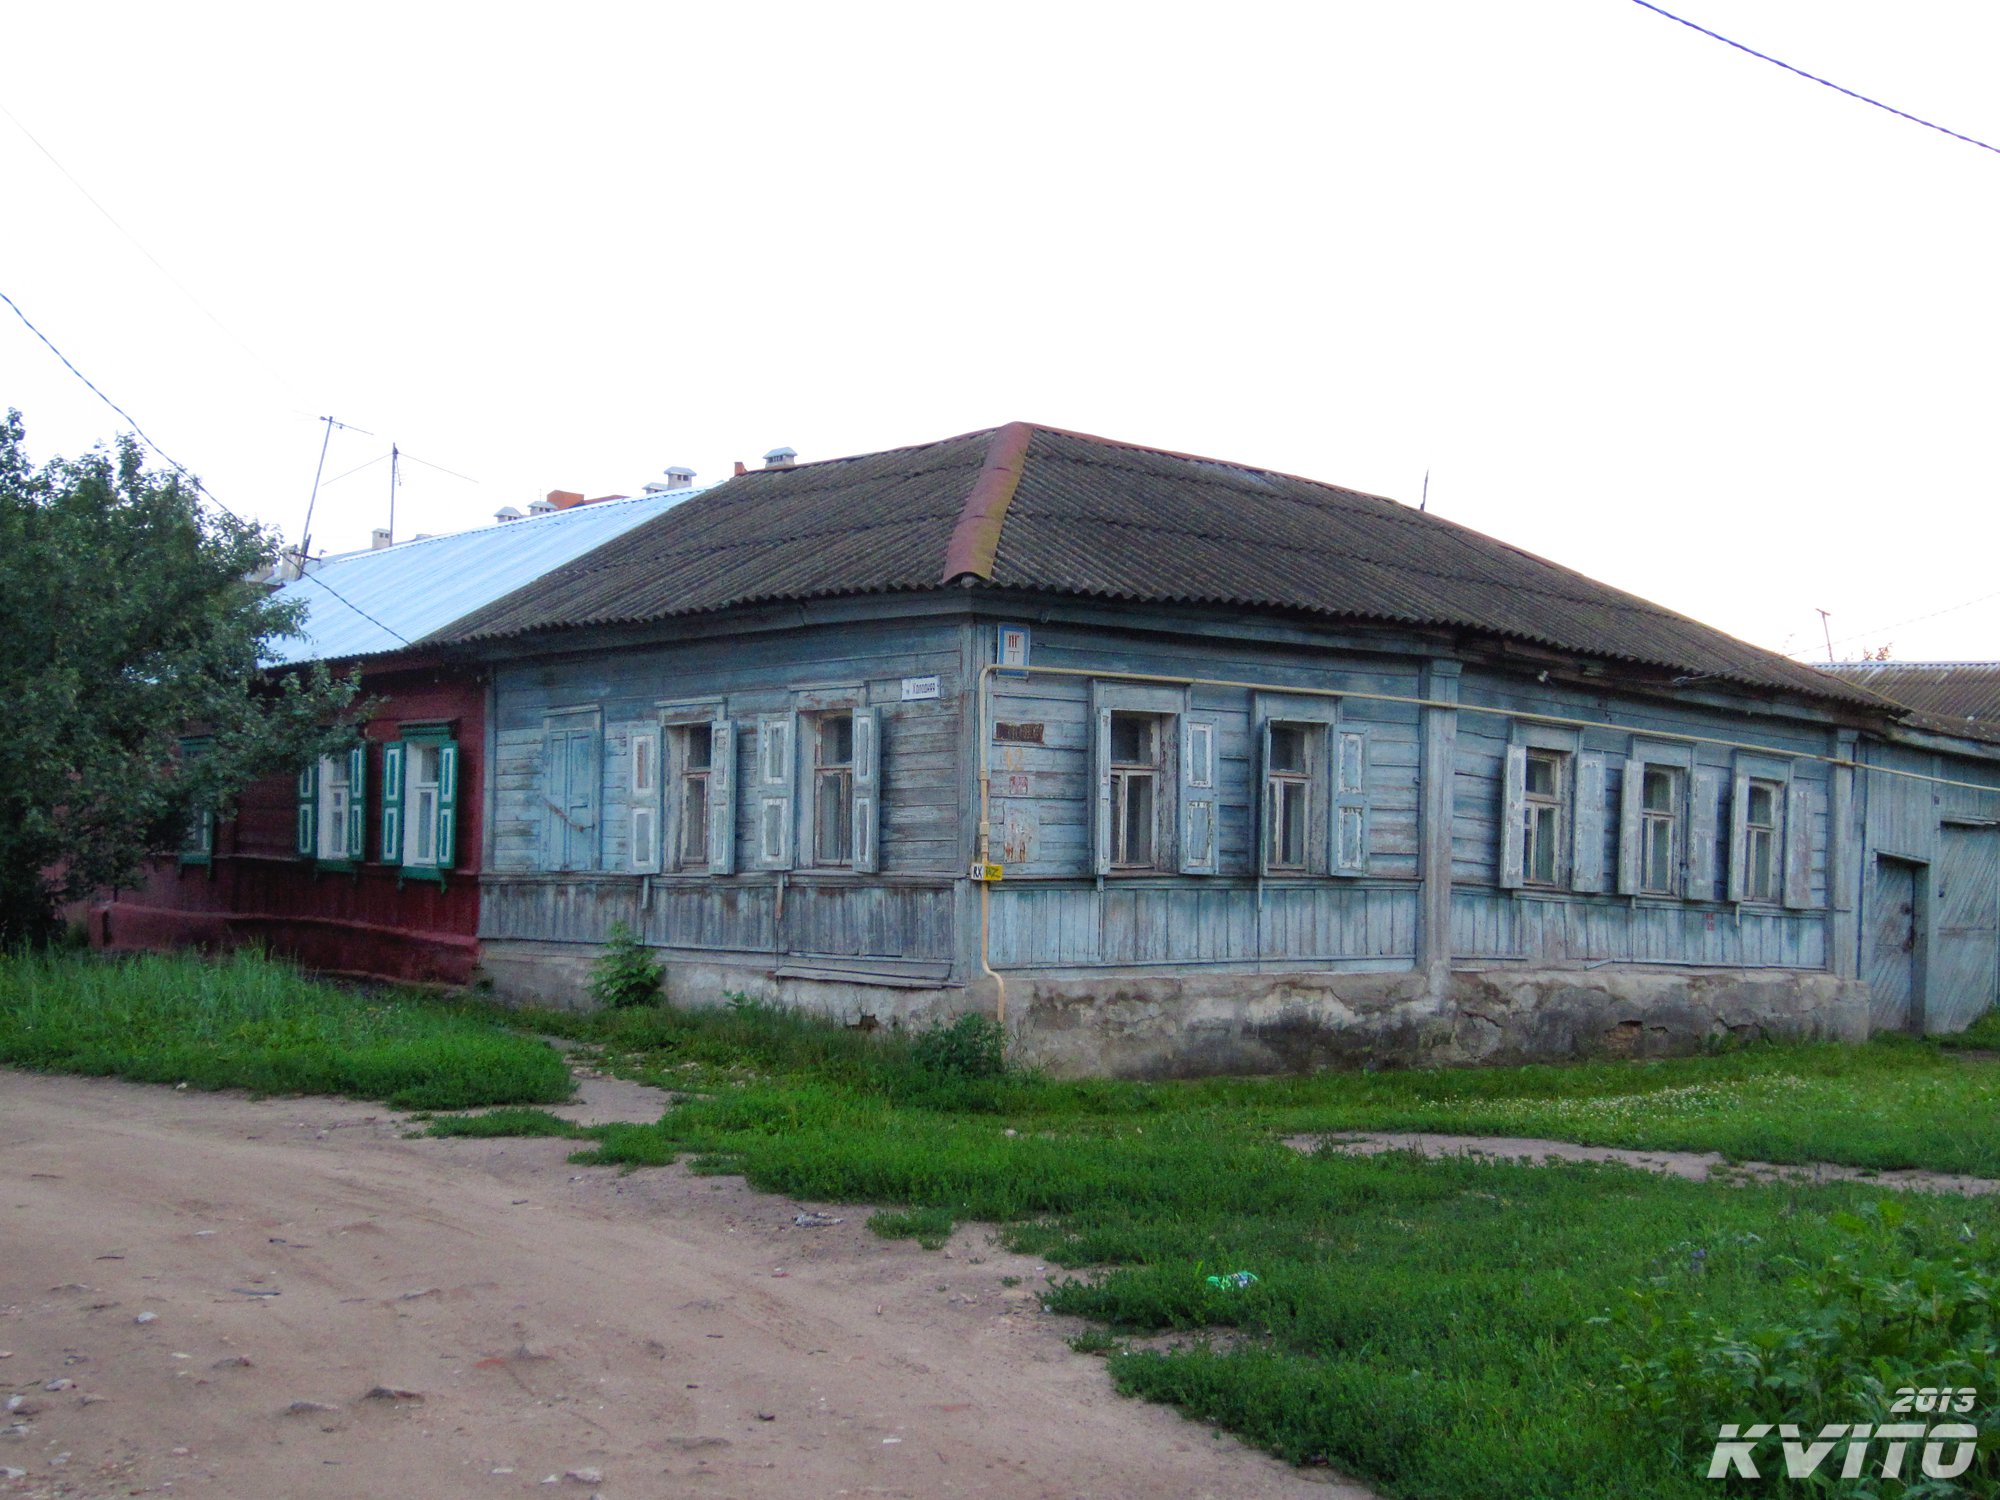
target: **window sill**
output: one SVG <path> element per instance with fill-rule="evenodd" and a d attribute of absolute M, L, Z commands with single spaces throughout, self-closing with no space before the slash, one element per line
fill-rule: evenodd
<path fill-rule="evenodd" d="M 414 881 L 438 885 L 441 889 L 446 883 L 446 870 L 433 866 L 416 866 L 402 865 L 390 867 L 397 871 L 398 884 Z"/>

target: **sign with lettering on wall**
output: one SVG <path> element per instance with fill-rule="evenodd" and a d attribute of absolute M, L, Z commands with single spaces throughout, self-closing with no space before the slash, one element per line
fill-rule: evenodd
<path fill-rule="evenodd" d="M 919 677 L 906 677 L 901 680 L 901 698 L 904 702 L 939 699 L 940 695 L 940 681 L 938 676 L 933 674 Z"/>

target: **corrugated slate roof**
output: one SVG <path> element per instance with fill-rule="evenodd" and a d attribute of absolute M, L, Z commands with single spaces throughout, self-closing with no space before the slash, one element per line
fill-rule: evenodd
<path fill-rule="evenodd" d="M 1819 670 L 1912 711 L 1912 722 L 1920 727 L 2000 742 L 2000 662 L 1860 662 L 1829 664 Z"/>
<path fill-rule="evenodd" d="M 1852 702 L 1876 701 L 1809 668 L 1471 530 L 1388 499 L 1297 477 L 1029 424 L 1014 424 L 925 445 L 737 476 L 594 554 L 582 557 L 439 632 L 439 641 L 474 641 L 557 627 L 633 623 L 769 601 L 935 588 L 969 575 L 995 587 L 1128 601 L 1261 607 L 1352 620 L 1452 628 L 1535 643 L 1574 653 Z"/>
<path fill-rule="evenodd" d="M 278 599 L 303 601 L 309 610 L 302 632 L 273 642 L 268 665 L 285 665 L 317 659 L 342 660 L 399 650 L 558 567 L 659 516 L 697 492 L 681 490 L 627 500 L 607 501 L 463 532 L 334 557 L 277 590 Z"/>

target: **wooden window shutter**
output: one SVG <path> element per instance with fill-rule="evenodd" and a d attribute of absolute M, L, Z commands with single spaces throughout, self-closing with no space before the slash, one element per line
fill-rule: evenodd
<path fill-rule="evenodd" d="M 1367 786 L 1368 739 L 1364 730 L 1343 730 L 1329 734 L 1334 744 L 1331 758 L 1331 808 L 1328 870 L 1336 876 L 1358 876 L 1367 874 L 1369 855 L 1369 804 Z"/>
<path fill-rule="evenodd" d="M 1093 748 L 1093 763 L 1095 794 L 1093 854 L 1094 872 L 1102 877 L 1111 870 L 1113 816 L 1111 762 L 1111 708 L 1101 706 L 1097 709 Z"/>
<path fill-rule="evenodd" d="M 1802 782 L 1794 778 L 1786 787 L 1785 806 L 1783 901 L 1785 907 L 1799 909 L 1815 906 L 1811 886 L 1811 805 L 1809 788 Z"/>
<path fill-rule="evenodd" d="M 365 786 L 367 759 L 367 746 L 365 742 L 348 751 L 349 797 L 344 843 L 345 857 L 351 861 L 361 861 L 365 854 L 366 801 Z"/>
<path fill-rule="evenodd" d="M 879 870 L 880 807 L 882 778 L 880 747 L 880 711 L 874 708 L 856 707 L 852 715 L 852 869 L 863 874 Z"/>
<path fill-rule="evenodd" d="M 1505 751 L 1501 793 L 1498 883 L 1501 888 L 1518 888 L 1524 885 L 1527 746 L 1512 743 Z"/>
<path fill-rule="evenodd" d="M 1712 900 L 1718 871 L 1719 811 L 1722 794 L 1721 773 L 1713 768 L 1696 766 L 1689 776 L 1688 833 L 1686 842 L 1683 892 L 1688 899 Z"/>
<path fill-rule="evenodd" d="M 726 717 L 718 717 L 711 722 L 711 760 L 708 789 L 708 871 L 712 874 L 729 874 L 735 872 L 735 800 L 733 792 L 736 756 L 732 724 Z"/>
<path fill-rule="evenodd" d="M 758 721 L 756 808 L 756 861 L 759 868 L 773 870 L 792 869 L 793 863 L 795 749 L 797 737 L 797 713 L 762 715 Z"/>
<path fill-rule="evenodd" d="M 1217 870 L 1217 816 L 1215 726 L 1212 722 L 1183 717 L 1180 753 L 1180 804 L 1181 808 L 1180 869 L 1183 874 L 1215 874 Z"/>
<path fill-rule="evenodd" d="M 318 781 L 319 763 L 315 759 L 300 770 L 297 785 L 296 853 L 302 858 L 315 858 L 317 849 Z"/>
<path fill-rule="evenodd" d="M 407 742 L 398 740 L 384 745 L 382 799 L 380 821 L 380 859 L 383 864 L 397 865 L 402 862 L 404 842 L 404 820 L 403 799 Z"/>
<path fill-rule="evenodd" d="M 659 829 L 661 821 L 660 776 L 660 736 L 657 728 L 633 729 L 629 737 L 629 825 L 628 863 L 631 870 L 642 873 L 658 871 L 661 864 Z"/>
<path fill-rule="evenodd" d="M 1591 893 L 1604 891 L 1604 838 L 1606 812 L 1606 769 L 1604 756 L 1594 753 L 1582 753 L 1576 757 L 1576 778 L 1572 825 L 1571 888 L 1579 892 Z"/>
<path fill-rule="evenodd" d="M 440 870 L 455 867 L 457 804 L 459 788 L 459 746 L 453 742 L 447 741 L 439 745 L 439 781 L 437 823 L 435 843 L 437 865 Z"/>
<path fill-rule="evenodd" d="M 1640 888 L 1642 864 L 1642 817 L 1646 761 L 1639 757 L 1627 757 L 1623 770 L 1618 847 L 1618 893 L 1635 895 Z"/>
<path fill-rule="evenodd" d="M 1739 765 L 1733 774 L 1730 801 L 1730 836 L 1726 891 L 1726 900 L 1740 902 L 1748 898 L 1748 816 L 1752 778 L 1747 769 Z"/>
<path fill-rule="evenodd" d="M 1270 776 L 1272 725 L 1270 719 L 1262 719 L 1257 723 L 1255 769 L 1255 781 L 1252 791 L 1251 832 L 1256 845 L 1253 867 L 1260 876 L 1270 874 L 1271 813 L 1270 802 Z"/>

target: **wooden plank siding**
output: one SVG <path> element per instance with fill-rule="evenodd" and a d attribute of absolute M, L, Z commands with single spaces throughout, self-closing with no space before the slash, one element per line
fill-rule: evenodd
<path fill-rule="evenodd" d="M 1995 852 L 2000 835 L 2000 797 L 1963 786 L 1946 786 L 1890 771 L 2000 787 L 2000 766 L 1920 747 L 1864 741 L 1855 785 L 1863 803 L 1864 845 L 1859 926 L 1863 965 L 1874 989 L 1873 1023 L 1879 1027 L 1934 1033 L 1961 1030 L 1992 1006 L 2000 988 L 2000 855 Z"/>
<path fill-rule="evenodd" d="M 964 627 L 956 622 L 883 622 L 845 625 L 833 631 L 760 634 L 737 641 L 709 639 L 498 665 L 495 672 L 495 854 L 480 925 L 485 938 L 594 943 L 618 920 L 662 948 L 735 955 L 953 960 L 957 878 L 970 854 L 959 827 L 969 777 L 960 739 Z M 753 870 L 759 715 L 788 713 L 819 703 L 806 689 L 879 710 L 881 726 L 880 874 L 800 868 L 778 874 Z M 707 702 L 734 725 L 736 875 L 630 871 L 631 747 L 635 733 L 659 729 L 663 705 Z M 551 722 L 565 722 L 574 709 L 601 714 L 601 813 L 592 870 L 554 875 L 547 833 L 545 741 Z M 902 702 L 902 679 L 937 676 L 937 698 Z"/>
<path fill-rule="evenodd" d="M 1267 964 L 1409 968 L 1415 952 L 1416 894 L 1414 886 L 1350 882 L 1284 885 L 1266 882 L 1261 904 L 1254 883 L 1225 877 L 1196 883 L 1052 884 L 996 888 L 992 896 L 991 962 L 1004 968 L 1070 968 L 1103 965 L 1254 965 Z"/>
<path fill-rule="evenodd" d="M 1664 705 L 1509 679 L 1470 669 L 1463 676 L 1454 775 L 1452 945 L 1456 959 L 1556 966 L 1611 963 L 1759 968 L 1825 969 L 1831 965 L 1828 916 L 1831 768 L 1821 759 L 1835 749 L 1831 732 L 1812 723 L 1767 716 L 1739 716 L 1701 705 Z M 1690 735 L 1766 746 L 1803 792 L 1809 875 L 1806 907 L 1791 909 L 1727 902 L 1731 789 L 1739 752 L 1729 744 L 1700 741 L 1687 748 L 1679 836 L 1701 825 L 1716 832 L 1713 846 L 1683 861 L 1676 896 L 1613 895 L 1616 880 L 1604 879 L 1605 892 L 1497 888 L 1505 755 L 1517 732 L 1517 712 L 1606 724 L 1573 729 L 1574 754 L 1601 760 L 1604 775 L 1590 828 L 1598 871 L 1618 871 L 1627 756 L 1649 735 Z"/>
<path fill-rule="evenodd" d="M 1032 665 L 1098 675 L 992 678 L 989 744 L 975 747 L 977 664 L 991 660 L 993 621 L 976 615 L 801 619 L 797 628 L 626 644 L 494 665 L 491 859 L 482 937 L 595 943 L 620 919 L 662 948 L 692 953 L 948 963 L 957 983 L 977 974 L 977 902 L 964 870 L 974 851 L 977 756 L 985 754 L 990 783 L 991 854 L 1006 875 L 990 892 L 990 960 L 997 969 L 1408 969 L 1422 953 L 1426 965 L 1680 966 L 1853 972 L 1860 938 L 1878 850 L 1927 866 L 1937 859 L 1940 819 L 1992 815 L 1991 802 L 1859 772 L 1837 794 L 1851 821 L 1835 849 L 1836 774 L 1823 758 L 1847 743 L 1830 717 L 1715 695 L 1674 703 L 1437 658 L 1434 645 L 1385 638 L 1384 648 L 1193 631 L 1188 622 L 1123 628 L 1096 614 L 1034 618 Z M 760 721 L 846 702 L 880 711 L 880 872 L 756 868 Z M 1214 873 L 1180 873 L 1174 845 L 1185 829 L 1165 815 L 1158 870 L 1097 874 L 1097 709 L 1129 686 L 1128 712 L 1178 713 L 1212 734 Z M 1293 710 L 1324 746 L 1337 731 L 1364 735 L 1365 862 L 1358 870 L 1258 877 L 1263 717 L 1284 718 L 1259 695 L 1302 689 L 1339 695 L 1332 730 L 1323 705 Z M 633 735 L 657 731 L 669 703 L 710 703 L 733 724 L 737 874 L 628 873 Z M 1524 743 L 1522 713 L 1588 721 L 1555 733 L 1591 775 L 1571 775 L 1564 858 L 1589 878 L 1502 888 L 1501 838 L 1509 749 Z M 590 868 L 554 873 L 544 749 L 553 724 L 599 724 L 600 815 Z M 1730 900 L 1737 788 L 1745 775 L 1781 781 L 1787 833 L 1804 841 L 1793 877 L 1762 901 Z M 1634 895 L 1626 764 L 1650 737 L 1648 764 L 1677 766 L 1679 847 L 1673 895 Z M 1873 742 L 1863 753 L 1915 769 L 2000 781 L 2000 768 Z M 1457 681 L 1458 707 L 1423 712 L 1414 701 L 1441 672 Z M 1432 809 L 1434 877 L 1419 885 L 1420 804 Z M 1425 805 L 1419 787 L 1426 737 L 1448 773 Z M 1179 734 L 1165 736 L 1158 796 L 1172 807 Z M 938 697 L 903 702 L 902 679 L 936 677 Z M 1961 928 L 1984 934 L 1988 907 L 1977 891 Z M 1966 839 L 1965 869 L 1987 870 L 1986 841 Z M 802 800 L 794 795 L 794 851 L 804 848 Z M 1319 817 L 1331 806 L 1331 782 L 1314 791 Z M 1750 772 L 1742 750 L 1724 740 L 1762 747 Z"/>

